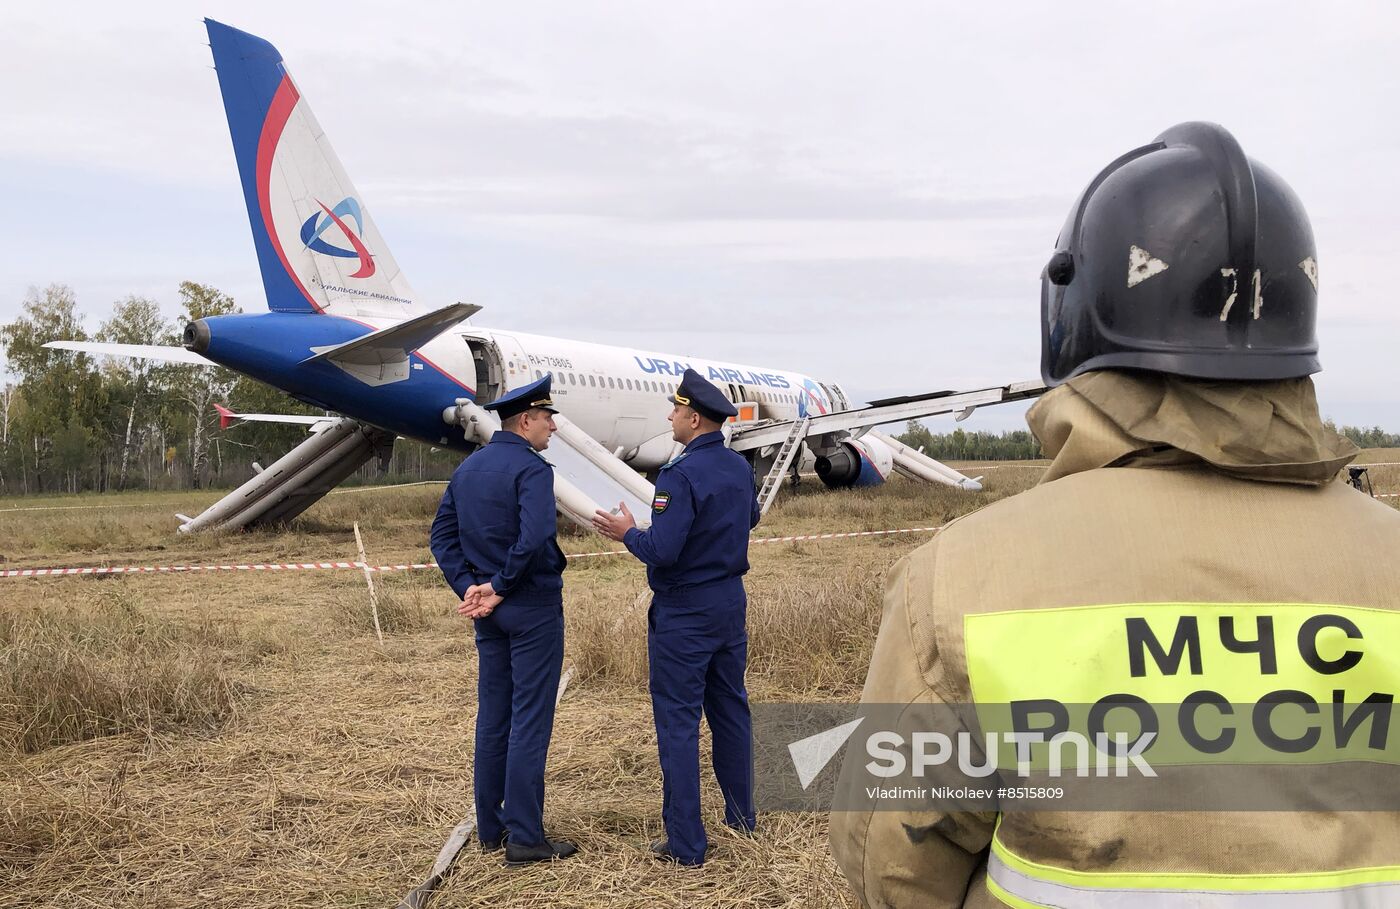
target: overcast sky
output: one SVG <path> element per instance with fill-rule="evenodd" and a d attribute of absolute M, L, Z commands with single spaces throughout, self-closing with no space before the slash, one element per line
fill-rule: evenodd
<path fill-rule="evenodd" d="M 1071 3 L 436 3 L 390 4 L 238 2 L 9 4 L 0 9 L 0 199 L 0 322 L 17 316 L 28 287 L 69 283 L 93 328 L 125 294 L 152 296 L 173 316 L 181 279 L 215 284 L 252 311 L 265 305 L 202 14 L 265 37 L 278 47 L 419 296 L 436 306 L 463 299 L 486 307 L 474 323 L 804 371 L 840 381 L 860 399 L 1037 377 L 1039 273 L 1075 195 L 1105 163 L 1183 119 L 1217 120 L 1294 186 L 1310 212 L 1319 247 L 1322 411 L 1342 422 L 1400 428 L 1400 392 L 1394 379 L 1400 316 L 1390 284 L 1400 243 L 1398 5 L 1385 3 Z M 1021 409 L 978 412 L 966 428 L 1017 428 Z"/>

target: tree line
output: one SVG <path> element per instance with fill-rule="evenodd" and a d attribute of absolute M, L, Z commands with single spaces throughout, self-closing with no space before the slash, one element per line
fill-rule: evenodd
<path fill-rule="evenodd" d="M 304 426 L 243 422 L 221 430 L 214 403 L 224 404 L 236 411 L 321 414 L 271 387 L 219 367 L 106 357 L 43 348 L 45 342 L 60 339 L 177 346 L 186 322 L 241 311 L 230 296 L 209 285 L 186 281 L 177 288 L 181 311 L 175 322 L 167 320 L 153 300 L 132 295 L 118 301 L 93 335 L 86 333 L 73 291 L 62 283 L 29 291 L 18 319 L 0 326 L 0 342 L 9 374 L 0 386 L 0 495 L 140 489 L 234 487 L 252 475 L 254 462 L 267 465 L 305 438 Z M 934 433 L 922 423 L 912 420 L 898 439 L 934 458 L 950 460 L 1028 460 L 1045 457 L 1029 431 Z M 372 462 L 355 476 L 362 481 L 446 478 L 461 458 L 460 454 L 401 439 L 396 443 L 386 479 Z M 1400 436 L 1378 428 L 1339 427 L 1327 422 L 1362 448 L 1400 447 Z"/>
<path fill-rule="evenodd" d="M 1038 441 L 1028 430 L 1020 430 L 998 433 L 980 431 L 968 432 L 959 428 L 950 433 L 934 433 L 920 421 L 909 421 L 905 432 L 896 436 L 898 440 L 936 460 L 1031 460 L 1044 457 Z"/>
<path fill-rule="evenodd" d="M 220 367 L 168 363 L 46 349 L 42 344 L 58 339 L 156 345 L 179 345 L 184 325 L 199 318 L 241 312 L 231 297 L 211 286 L 186 280 L 177 288 L 181 310 L 176 321 L 167 320 L 153 300 L 132 295 L 118 301 L 93 335 L 85 331 L 74 292 L 62 283 L 29 291 L 18 319 L 0 326 L 0 343 L 8 373 L 0 387 L 0 495 L 140 489 L 168 489 L 237 486 L 252 475 L 254 462 L 267 465 L 305 438 L 305 426 L 242 422 L 221 430 L 215 402 L 240 412 L 322 414 L 268 386 Z M 461 454 L 399 440 L 389 467 L 389 480 L 443 478 L 460 462 Z M 356 476 L 363 480 L 380 480 L 374 461 Z"/>
<path fill-rule="evenodd" d="M 1045 457 L 1037 440 L 1029 431 L 1019 430 L 1000 433 L 982 432 L 969 432 L 959 429 L 943 434 L 932 433 L 923 423 L 910 420 L 904 433 L 896 436 L 902 443 L 921 450 L 930 457 L 940 460 L 1031 460 Z M 1389 433 L 1378 427 L 1364 428 L 1349 426 L 1338 427 L 1333 421 L 1327 420 L 1323 423 L 1329 428 L 1344 435 L 1360 448 L 1400 448 L 1400 434 Z"/>

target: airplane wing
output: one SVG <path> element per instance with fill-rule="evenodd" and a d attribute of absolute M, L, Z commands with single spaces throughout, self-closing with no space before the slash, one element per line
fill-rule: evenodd
<path fill-rule="evenodd" d="M 45 348 L 77 351 L 91 354 L 155 360 L 166 362 L 211 366 L 218 365 L 199 354 L 181 347 L 171 346 L 69 341 L 60 340 L 44 343 Z"/>
<path fill-rule="evenodd" d="M 945 391 L 922 395 L 890 398 L 872 402 L 863 407 L 806 417 L 805 437 L 841 433 L 858 436 L 873 426 L 956 412 L 960 421 L 980 406 L 1036 398 L 1048 389 L 1042 382 L 1021 382 L 1007 385 L 964 392 Z M 740 451 L 782 444 L 791 433 L 797 421 L 786 420 L 758 423 L 751 427 L 736 427 L 731 434 L 729 448 Z"/>
<path fill-rule="evenodd" d="M 956 412 L 958 421 L 966 418 L 979 406 L 1034 398 L 1045 392 L 1046 386 L 1039 382 L 1024 382 L 965 392 L 948 391 L 878 400 L 860 408 L 806 416 L 799 419 L 733 425 L 728 446 L 735 451 L 752 451 L 755 464 L 767 470 L 758 492 L 760 507 L 765 514 L 774 501 L 786 471 L 792 466 L 803 442 L 818 456 L 817 468 L 820 475 L 828 457 L 848 458 L 853 453 L 870 465 L 883 481 L 886 468 L 875 468 L 870 456 L 883 451 L 878 457 L 903 475 L 974 491 L 981 490 L 980 479 L 966 476 L 874 429 L 876 425 Z"/>

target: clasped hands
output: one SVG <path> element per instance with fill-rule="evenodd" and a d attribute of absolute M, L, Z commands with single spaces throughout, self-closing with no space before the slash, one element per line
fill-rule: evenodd
<path fill-rule="evenodd" d="M 504 597 L 496 593 L 490 582 L 469 587 L 463 597 L 462 601 L 457 608 L 459 614 L 471 619 L 477 619 L 487 617 L 503 601 Z"/>
<path fill-rule="evenodd" d="M 489 616 L 505 597 L 496 593 L 490 582 L 469 587 L 457 609 L 459 614 L 468 618 L 477 619 Z M 598 533 L 615 541 L 622 541 L 627 531 L 635 527 L 635 519 L 625 503 L 619 503 L 620 514 L 614 514 L 600 510 L 595 513 L 592 522 L 593 527 Z"/>

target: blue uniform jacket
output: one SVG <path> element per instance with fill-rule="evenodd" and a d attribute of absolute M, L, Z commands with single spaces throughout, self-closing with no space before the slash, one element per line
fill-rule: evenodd
<path fill-rule="evenodd" d="M 431 549 L 446 580 L 459 597 L 471 586 L 489 580 L 496 593 L 515 601 L 556 600 L 562 587 L 562 571 L 567 563 L 556 542 L 557 520 L 553 484 L 553 467 L 521 436 L 505 430 L 496 432 L 489 444 L 463 461 L 452 475 L 431 529 Z"/>
<path fill-rule="evenodd" d="M 650 530 L 629 529 L 622 542 L 647 568 L 649 585 L 657 596 L 679 599 L 698 594 L 725 595 L 724 586 L 732 586 L 734 595 L 742 592 L 742 576 L 748 569 L 749 532 L 760 518 L 752 469 L 742 456 L 725 448 L 721 432 L 710 432 L 694 438 L 681 454 L 661 469 L 656 483 Z"/>

